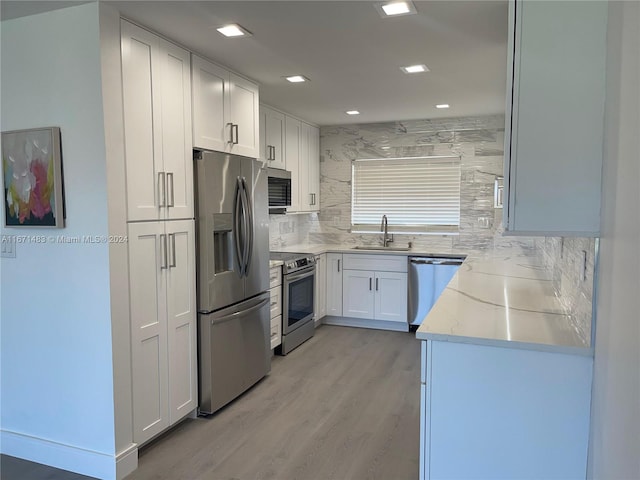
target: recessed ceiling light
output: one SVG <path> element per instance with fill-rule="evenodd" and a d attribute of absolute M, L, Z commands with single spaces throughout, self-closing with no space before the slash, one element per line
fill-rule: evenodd
<path fill-rule="evenodd" d="M 408 15 L 417 13 L 415 7 L 411 1 L 392 1 L 390 2 L 375 4 L 375 6 L 379 13 L 383 17 Z"/>
<path fill-rule="evenodd" d="M 292 83 L 300 83 L 304 82 L 309 81 L 309 79 L 301 75 L 295 75 L 291 76 L 285 77 L 287 81 L 291 82 Z"/>
<path fill-rule="evenodd" d="M 358 115 L 361 113 L 357 110 L 350 110 L 345 112 L 348 115 Z"/>
<path fill-rule="evenodd" d="M 226 37 L 235 37 L 250 36 L 253 34 L 241 26 L 237 24 L 229 24 L 216 28 L 216 30 Z"/>
<path fill-rule="evenodd" d="M 436 105 L 436 108 L 441 109 L 446 109 L 450 108 L 450 105 L 448 104 L 440 104 Z"/>
<path fill-rule="evenodd" d="M 413 65 L 399 68 L 405 73 L 411 74 L 412 73 L 416 73 L 429 72 L 429 70 L 427 66 L 423 64 L 419 64 L 421 65 Z"/>

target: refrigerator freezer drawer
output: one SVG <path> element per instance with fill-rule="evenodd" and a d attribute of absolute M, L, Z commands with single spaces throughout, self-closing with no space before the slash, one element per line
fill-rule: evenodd
<path fill-rule="evenodd" d="M 270 372 L 271 353 L 270 348 L 270 294 L 266 292 L 241 303 L 210 314 L 200 314 L 199 319 L 199 373 L 200 377 L 199 400 L 199 411 L 203 414 L 213 413 L 237 397 Z"/>

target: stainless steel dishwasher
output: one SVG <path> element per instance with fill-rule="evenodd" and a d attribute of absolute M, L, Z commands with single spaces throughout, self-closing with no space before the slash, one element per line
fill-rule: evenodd
<path fill-rule="evenodd" d="M 408 319 L 410 325 L 420 325 L 452 278 L 463 261 L 463 258 L 427 257 L 409 257 L 408 302 Z"/>

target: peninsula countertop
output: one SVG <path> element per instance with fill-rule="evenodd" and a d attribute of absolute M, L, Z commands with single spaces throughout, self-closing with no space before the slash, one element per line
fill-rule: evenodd
<path fill-rule="evenodd" d="M 589 339 L 581 337 L 574 325 L 571 316 L 567 313 L 554 293 L 549 272 L 533 257 L 517 250 L 502 251 L 497 250 L 468 256 L 418 329 L 416 335 L 417 339 L 479 344 L 593 356 Z"/>
<path fill-rule="evenodd" d="M 436 249 L 432 251 L 424 247 L 403 251 L 357 250 L 351 245 L 333 245 L 311 244 L 289 246 L 280 250 L 285 251 L 320 254 L 328 252 L 416 256 L 467 256 L 463 263 L 416 332 L 416 339 L 479 344 L 593 356 L 589 338 L 583 338 L 574 326 L 572 318 L 565 310 L 555 294 L 550 274 L 536 258 L 519 248 L 495 249 L 482 252 L 471 252 L 460 249 Z"/>

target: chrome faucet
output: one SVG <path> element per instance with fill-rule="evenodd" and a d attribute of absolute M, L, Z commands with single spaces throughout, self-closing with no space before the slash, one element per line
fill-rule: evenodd
<path fill-rule="evenodd" d="M 389 243 L 393 242 L 393 233 L 389 239 L 388 228 L 388 223 L 387 216 L 383 214 L 382 218 L 381 225 L 380 229 L 383 234 L 382 243 L 383 243 L 383 247 L 387 247 Z"/>

